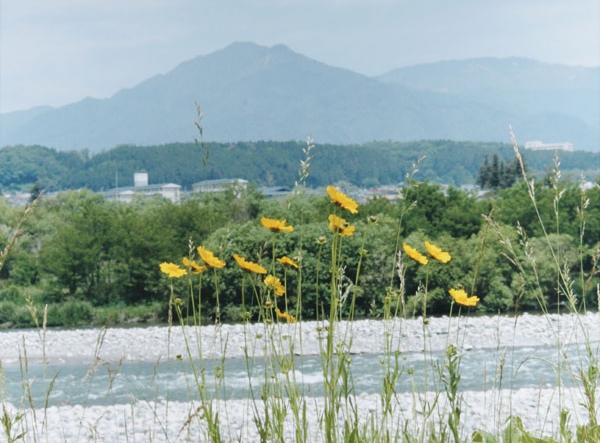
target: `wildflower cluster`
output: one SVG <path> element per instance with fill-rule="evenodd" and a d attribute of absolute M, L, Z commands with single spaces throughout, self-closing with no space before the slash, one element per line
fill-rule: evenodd
<path fill-rule="evenodd" d="M 462 289 L 457 289 L 451 288 L 449 292 L 455 302 L 461 305 L 469 307 L 475 307 L 480 300 L 476 295 L 468 296 L 466 292 Z M 425 240 L 424 244 L 428 254 L 434 259 L 444 264 L 448 263 L 452 258 L 450 253 Z M 403 247 L 404 252 L 413 260 L 424 266 L 428 265 L 429 261 L 428 257 L 420 252 L 415 248 L 404 242 Z"/>
<path fill-rule="evenodd" d="M 164 262 L 159 265 L 161 272 L 165 274 L 170 278 L 179 278 L 188 274 L 188 270 L 193 274 L 200 274 L 206 271 L 210 267 L 219 269 L 225 267 L 226 263 L 214 256 L 216 255 L 202 246 L 198 246 L 197 251 L 205 265 L 201 265 L 195 261 L 185 257 L 182 258 L 182 263 L 185 268 L 183 268 L 177 264 L 169 262 Z"/>
<path fill-rule="evenodd" d="M 286 312 L 282 312 L 269 298 L 269 292 L 278 297 L 286 297 L 286 285 L 278 276 L 274 275 L 274 267 L 270 273 L 266 267 L 245 258 L 234 252 L 233 258 L 241 270 L 249 275 L 256 274 L 265 276 L 261 282 L 267 298 L 258 305 L 273 306 L 276 318 L 292 323 L 296 321 L 295 317 Z M 209 268 L 222 269 L 227 264 L 204 246 L 199 246 L 197 250 L 201 264 L 185 256 L 182 261 L 183 267 L 177 264 L 165 262 L 160 264 L 160 270 L 170 278 L 179 278 L 189 273 L 194 274 L 201 274 Z M 416 248 L 406 243 L 401 246 L 403 250 L 409 258 L 424 266 L 429 266 L 431 258 L 443 264 L 450 262 L 452 258 L 451 253 L 426 240 L 424 244 L 427 253 L 423 253 Z M 329 185 L 326 192 L 332 204 L 352 214 L 358 214 L 358 203 L 334 187 Z M 328 219 L 328 228 L 334 234 L 335 238 L 349 237 L 355 234 L 356 228 L 345 219 L 335 214 L 329 214 Z M 260 220 L 263 227 L 275 234 L 294 232 L 294 227 L 287 223 L 286 219 L 281 220 L 265 217 Z M 454 302 L 467 307 L 475 307 L 480 300 L 476 295 L 470 296 L 462 289 L 453 288 L 448 291 Z M 299 265 L 298 261 L 287 256 L 274 258 L 283 268 L 298 269 Z M 326 238 L 322 236 L 316 242 L 322 244 L 326 243 Z M 273 251 L 275 255 L 275 240 L 273 240 Z"/>
<path fill-rule="evenodd" d="M 286 219 L 280 220 L 263 217 L 261 219 L 261 225 L 275 234 L 282 232 L 290 233 L 294 231 L 294 227 L 286 224 L 287 220 Z M 269 273 L 264 279 L 263 282 L 266 288 L 274 293 L 278 297 L 286 297 L 286 286 L 281 282 L 280 278 Z M 277 307 L 275 307 L 275 313 L 278 319 L 282 319 L 290 323 L 295 323 L 297 319 L 287 312 L 283 312 Z M 298 267 L 294 261 L 287 257 L 280 257 L 277 261 L 285 266 L 293 266 Z M 272 303 L 268 295 L 264 306 L 270 307 Z M 273 241 L 273 259 L 275 256 L 275 235 Z M 287 306 L 287 298 L 285 298 L 285 303 Z"/>
<path fill-rule="evenodd" d="M 354 200 L 332 186 L 327 186 L 327 192 L 332 203 L 341 208 L 353 214 L 358 213 L 358 203 Z M 328 219 L 329 221 L 329 230 L 334 233 L 342 237 L 347 236 L 352 236 L 355 231 L 355 226 L 350 225 L 345 219 L 334 214 L 330 214 Z"/>

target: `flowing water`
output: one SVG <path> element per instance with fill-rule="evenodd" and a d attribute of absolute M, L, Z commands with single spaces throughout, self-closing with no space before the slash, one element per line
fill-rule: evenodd
<path fill-rule="evenodd" d="M 190 363 L 185 361 L 135 362 L 100 362 L 94 365 L 75 361 L 44 365 L 35 361 L 5 364 L 0 369 L 0 398 L 7 398 L 12 404 L 29 406 L 32 401 L 36 407 L 69 404 L 102 405 L 129 403 L 135 400 L 148 401 L 182 401 L 198 398 L 198 384 L 205 387 L 206 395 L 223 399 L 242 398 L 251 395 L 260 399 L 260 390 L 277 379 L 284 388 L 287 380 L 294 380 L 301 394 L 309 396 L 322 396 L 324 380 L 321 359 L 315 356 L 301 357 L 295 356 L 293 369 L 283 370 L 280 366 L 265 377 L 265 360 L 247 361 L 243 359 L 228 359 L 223 362 L 215 361 L 194 362 L 194 369 L 199 378 L 195 381 Z M 547 387 L 557 385 L 557 347 L 512 347 L 505 350 L 485 349 L 473 350 L 463 354 L 460 365 L 460 389 L 479 391 L 501 388 Z M 367 354 L 351 356 L 351 385 L 355 394 L 381 392 L 386 367 L 399 369 L 399 375 L 395 388 L 396 392 L 407 392 L 413 390 L 445 390 L 439 376 L 444 370 L 445 353 L 407 353 L 394 356 Z M 571 346 L 562 355 L 577 363 L 586 361 L 581 347 Z M 563 368 L 562 382 L 567 386 L 574 383 L 572 374 L 578 368 Z"/>

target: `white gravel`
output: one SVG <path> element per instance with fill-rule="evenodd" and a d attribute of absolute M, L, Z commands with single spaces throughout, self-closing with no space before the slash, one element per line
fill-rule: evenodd
<path fill-rule="evenodd" d="M 421 319 L 398 320 L 387 323 L 375 320 L 361 320 L 350 323 L 343 322 L 338 325 L 339 341 L 352 336 L 351 353 L 383 353 L 386 333 L 391 334 L 392 349 L 404 352 L 422 351 L 426 345 L 427 350 L 436 351 L 445 349 L 448 343 L 459 343 L 462 349 L 490 349 L 514 346 L 533 346 L 554 345 L 559 338 L 562 344 L 581 343 L 585 340 L 585 332 L 591 341 L 600 341 L 600 313 L 589 313 L 585 315 L 549 315 L 543 316 L 524 314 L 518 317 L 491 316 L 452 318 L 445 317 L 431 318 L 425 332 L 427 340 L 423 339 L 423 324 Z M 63 361 L 73 359 L 93 361 L 97 356 L 107 361 L 117 361 L 123 359 L 131 361 L 155 361 L 168 355 L 185 354 L 184 332 L 180 326 L 174 326 L 170 329 L 164 326 L 145 327 L 65 330 L 51 329 L 44 334 L 35 330 L 0 331 L 0 359 L 5 362 L 15 362 L 26 349 L 28 359 L 40 359 L 45 356 L 48 361 Z M 201 339 L 203 356 L 207 358 L 220 357 L 222 348 L 217 342 L 227 340 L 226 357 L 244 357 L 245 337 L 257 338 L 259 342 L 266 336 L 264 324 L 254 324 L 248 326 L 238 325 L 206 326 L 201 328 L 185 327 L 185 335 L 191 348 L 196 349 L 198 335 Z M 286 346 L 294 346 L 295 353 L 305 355 L 319 355 L 325 325 L 317 322 L 303 322 L 295 324 L 276 325 L 275 333 L 286 341 Z M 261 345 L 255 348 L 256 355 L 262 354 Z"/>
<path fill-rule="evenodd" d="M 75 442 L 151 442 L 207 441 L 205 422 L 197 420 L 200 403 L 186 403 L 174 402 L 151 404 L 138 402 L 128 405 L 120 404 L 108 407 L 94 406 L 84 407 L 80 405 L 72 406 L 50 407 L 44 412 L 38 410 L 36 418 L 29 409 L 19 425 L 28 430 L 24 441 Z M 556 435 L 559 429 L 559 410 L 558 391 L 549 389 L 523 389 L 516 391 L 465 392 L 464 397 L 461 437 L 465 440 L 475 430 L 485 430 L 492 432 L 504 428 L 506 418 L 512 414 L 522 418 L 524 428 L 535 435 Z M 254 405 L 249 400 L 231 400 L 213 403 L 214 411 L 219 413 L 219 423 L 224 441 L 236 441 L 253 442 L 260 441 L 257 427 L 254 423 Z M 386 426 L 392 433 L 401 432 L 406 427 L 416 436 L 422 428 L 423 408 L 419 399 L 416 403 L 412 394 L 401 394 L 394 397 L 392 416 Z M 318 425 L 324 411 L 322 398 L 306 398 L 306 421 L 308 428 L 304 442 L 324 442 L 323 429 Z M 376 427 L 381 426 L 381 398 L 377 395 L 362 394 L 355 398 L 361 423 L 369 423 L 371 418 Z M 587 419 L 584 409 L 579 405 L 580 393 L 576 390 L 563 390 L 562 407 L 571 411 L 571 423 L 585 423 Z M 283 423 L 285 441 L 295 441 L 295 423 L 290 409 Z M 432 417 L 448 416 L 447 404 L 443 394 Z M 13 416 L 18 411 L 9 404 L 6 411 Z M 256 407 L 263 418 L 263 403 L 258 401 Z"/>
<path fill-rule="evenodd" d="M 458 343 L 459 351 L 478 349 L 498 350 L 515 346 L 540 346 L 544 345 L 581 343 L 588 338 L 597 351 L 600 338 L 600 314 L 590 313 L 582 316 L 562 315 L 537 316 L 525 314 L 516 318 L 505 317 L 435 318 L 424 328 L 421 319 L 388 322 L 365 320 L 339 325 L 338 343 L 347 342 L 351 335 L 351 353 L 383 353 L 386 336 L 393 351 L 411 352 L 444 350 L 449 343 Z M 200 405 L 180 402 L 146 403 L 132 398 L 131 404 L 118 404 L 107 406 L 56 405 L 35 412 L 3 402 L 7 415 L 14 417 L 20 410 L 26 412 L 13 430 L 26 430 L 25 441 L 72 442 L 78 441 L 122 442 L 205 441 L 205 429 L 199 420 L 190 418 Z M 92 362 L 97 356 L 105 361 L 152 361 L 185 353 L 184 333 L 180 327 L 109 328 L 107 329 L 49 330 L 44 334 L 33 330 L 0 332 L 0 360 L 3 365 L 15 364 L 25 353 L 30 361 L 44 358 L 55 364 L 73 359 Z M 496 390 L 463 393 L 462 436 L 466 439 L 474 429 L 486 429 L 494 432 L 504 426 L 504 421 L 510 414 L 522 417 L 525 428 L 548 435 L 557 433 L 560 407 L 570 411 L 572 425 L 587 422 L 585 411 L 580 405 L 584 398 L 579 388 L 562 389 L 542 387 L 540 389 Z M 245 345 L 244 337 L 251 338 L 253 355 L 260 355 L 267 331 L 263 325 L 224 325 L 218 328 L 210 326 L 200 329 L 186 328 L 185 332 L 190 348 L 196 350 L 199 341 L 204 357 L 219 357 L 226 341 L 226 357 L 243 357 Z M 219 422 L 225 441 L 259 441 L 259 435 L 253 417 L 254 405 L 248 400 L 231 399 L 225 402 L 215 402 L 214 406 L 219 412 Z M 274 336 L 281 338 L 280 347 L 292 347 L 297 354 L 318 356 L 325 326 L 311 321 L 299 324 L 275 326 Z M 393 401 L 394 409 L 387 427 L 396 433 L 406 426 L 418 433 L 423 417 L 423 395 L 396 394 Z M 308 431 L 305 441 L 323 441 L 322 428 L 319 424 L 323 411 L 323 398 L 306 398 Z M 363 424 L 372 416 L 375 426 L 382 425 L 380 395 L 362 394 L 354 398 Z M 283 426 L 286 440 L 294 441 L 295 421 L 289 409 Z M 434 416 L 448 416 L 447 404 L 442 396 Z M 260 416 L 263 409 L 262 402 L 256 404 Z"/>

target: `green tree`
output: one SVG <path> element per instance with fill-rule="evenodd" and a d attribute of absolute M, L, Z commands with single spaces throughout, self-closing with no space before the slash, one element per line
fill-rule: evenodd
<path fill-rule="evenodd" d="M 174 213 L 170 223 L 164 223 L 163 214 L 169 209 L 173 209 L 174 205 L 169 200 L 157 199 L 150 204 L 143 200 L 130 204 L 120 205 L 116 208 L 113 227 L 110 233 L 110 239 L 107 243 L 106 260 L 103 266 L 111 292 L 112 302 L 124 302 L 129 304 L 146 302 L 162 298 L 167 292 L 166 283 L 159 271 L 158 263 L 168 261 L 180 263 L 183 257 L 187 255 L 187 240 L 180 242 L 177 236 L 176 225 L 181 223 L 179 219 L 180 213 Z"/>
<path fill-rule="evenodd" d="M 483 164 L 478 169 L 476 182 L 482 189 L 495 189 L 511 187 L 522 174 L 520 162 L 515 158 L 509 161 L 501 160 L 498 154 L 494 153 L 492 157 L 492 161 L 490 164 L 487 153 L 485 156 Z"/>
<path fill-rule="evenodd" d="M 40 254 L 42 270 L 53 276 L 59 288 L 65 288 L 69 296 L 78 296 L 103 300 L 104 297 L 95 290 L 100 286 L 103 276 L 102 271 L 103 265 L 107 259 L 108 241 L 111 224 L 111 219 L 107 204 L 102 197 L 88 192 L 68 193 L 58 205 L 64 204 L 69 209 L 63 213 L 65 218 L 57 228 L 53 239 L 42 247 Z M 57 291 L 56 296 L 60 298 Z"/>

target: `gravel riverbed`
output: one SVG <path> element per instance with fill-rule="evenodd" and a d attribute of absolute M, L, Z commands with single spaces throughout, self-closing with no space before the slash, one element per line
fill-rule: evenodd
<path fill-rule="evenodd" d="M 186 346 L 193 350 L 201 349 L 204 358 L 240 358 L 250 346 L 252 355 L 261 357 L 266 333 L 264 325 L 223 325 L 217 328 L 209 325 L 200 329 L 162 326 L 98 329 L 48 330 L 44 333 L 34 330 L 0 331 L 0 360 L 3 366 L 18 365 L 25 355 L 30 363 L 45 361 L 57 365 L 74 361 L 83 362 L 158 361 L 186 354 Z M 457 344 L 460 354 L 480 349 L 490 349 L 490 358 L 519 345 L 530 347 L 533 359 L 536 347 L 589 343 L 597 356 L 600 343 L 600 313 L 589 313 L 581 316 L 561 315 L 505 317 L 499 316 L 448 318 L 431 318 L 425 328 L 421 319 L 399 320 L 385 323 L 377 320 L 362 320 L 338 325 L 338 342 L 351 342 L 351 354 L 382 354 L 388 342 L 389 349 L 405 353 L 442 351 L 451 343 Z M 33 410 L 26 405 L 2 402 L 6 412 L 13 417 L 19 411 L 26 411 L 16 427 L 26 431 L 25 441 L 82 441 L 131 442 L 202 441 L 203 426 L 190 417 L 198 412 L 199 403 L 171 401 L 141 402 L 132 397 L 131 403 L 106 406 L 66 404 Z M 513 389 L 490 389 L 463 392 L 462 431 L 465 438 L 475 429 L 494 431 L 502 427 L 508 415 L 520 415 L 526 428 L 547 435 L 558 431 L 560 409 L 569 409 L 572 424 L 587 423 L 583 392 L 579 386 L 560 389 L 542 384 L 539 388 Z M 259 441 L 258 432 L 253 420 L 254 404 L 249 399 L 231 399 L 214 403 L 219 412 L 219 421 L 225 441 Z M 314 321 L 273 327 L 279 345 L 299 355 L 319 355 L 326 325 Z M 433 394 L 397 393 L 394 398 L 394 417 L 389 426 L 393 431 L 405 426 L 417 430 L 423 418 L 422 399 Z M 360 393 L 355 398 L 361 422 L 381 421 L 381 397 L 377 394 Z M 324 440 L 319 422 L 323 412 L 323 398 L 307 396 L 308 442 Z M 286 440 L 294 441 L 294 420 L 290 412 L 283 423 Z M 447 415 L 447 404 L 442 394 L 434 414 Z M 257 402 L 258 411 L 262 411 L 262 403 Z"/>

